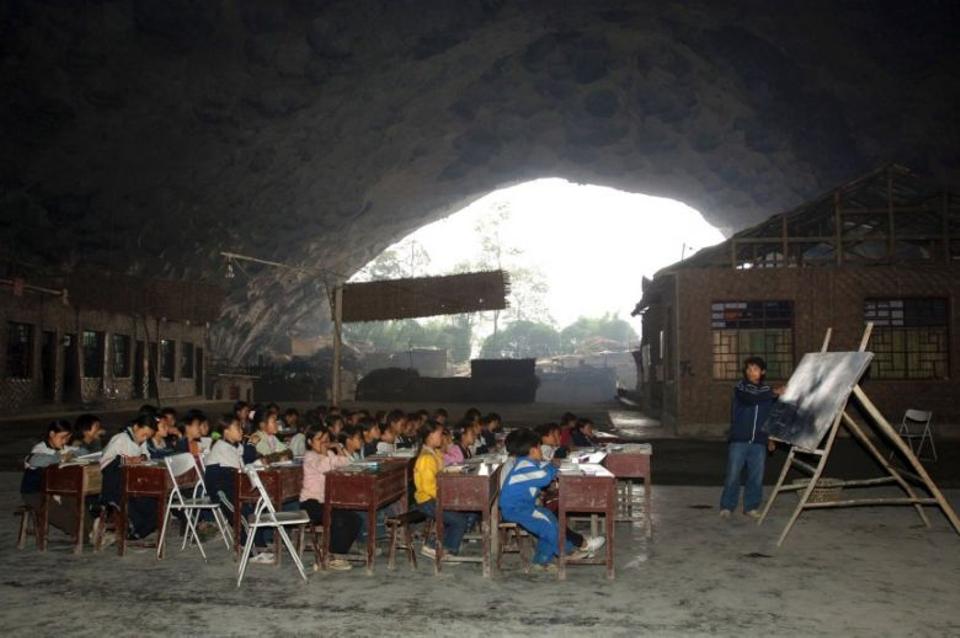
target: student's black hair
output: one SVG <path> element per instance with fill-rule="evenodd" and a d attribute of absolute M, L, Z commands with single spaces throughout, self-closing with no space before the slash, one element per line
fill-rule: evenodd
<path fill-rule="evenodd" d="M 510 432 L 506 438 L 505 443 L 506 450 L 511 456 L 520 457 L 529 455 L 531 449 L 541 446 L 540 437 L 534 430 L 527 428 L 520 428 Z"/>
<path fill-rule="evenodd" d="M 225 430 L 229 428 L 232 424 L 236 423 L 241 430 L 243 429 L 243 425 L 240 421 L 239 417 L 234 414 L 223 414 L 217 425 L 217 432 L 222 436 Z"/>
<path fill-rule="evenodd" d="M 387 413 L 385 410 L 378 410 L 374 416 L 374 420 L 378 423 L 385 424 L 385 421 Z"/>
<path fill-rule="evenodd" d="M 468 408 L 464 414 L 464 419 L 474 420 L 479 418 L 481 414 L 480 410 L 473 408 Z"/>
<path fill-rule="evenodd" d="M 492 412 L 480 418 L 481 425 L 486 426 L 492 423 L 498 423 L 502 422 L 500 415 L 494 412 Z"/>
<path fill-rule="evenodd" d="M 334 424 L 338 421 L 343 425 L 346 423 L 343 417 L 339 415 L 329 415 L 324 419 L 324 423 L 327 428 L 332 428 Z"/>
<path fill-rule="evenodd" d="M 417 441 L 420 447 L 422 447 L 429 436 L 435 431 L 444 427 L 444 426 L 433 420 L 429 420 L 420 427 L 417 432 Z"/>
<path fill-rule="evenodd" d="M 148 427 L 155 431 L 157 428 L 157 420 L 154 415 L 147 413 L 140 413 L 128 424 L 132 427 Z"/>
<path fill-rule="evenodd" d="M 414 412 L 413 412 L 405 414 L 405 419 L 408 421 L 419 421 L 420 417 L 418 413 Z"/>
<path fill-rule="evenodd" d="M 92 414 L 87 413 L 78 416 L 74 424 L 74 432 L 77 434 L 81 434 L 90 430 L 91 430 L 95 423 L 101 423 L 101 419 L 97 416 Z"/>
<path fill-rule="evenodd" d="M 321 436 L 325 434 L 329 435 L 329 429 L 324 426 L 317 426 L 307 431 L 305 435 L 305 439 L 307 446 L 310 446 L 312 440 L 318 436 Z"/>
<path fill-rule="evenodd" d="M 443 408 L 439 408 L 435 410 L 434 415 L 436 417 L 440 416 L 444 417 L 448 417 L 449 416 L 447 410 Z"/>
<path fill-rule="evenodd" d="M 284 415 L 287 416 L 291 416 L 295 415 L 299 417 L 300 416 L 300 412 L 295 408 L 290 407 L 285 410 Z"/>
<path fill-rule="evenodd" d="M 177 417 L 177 413 L 175 409 L 171 407 L 165 407 L 159 410 L 158 415 L 161 419 L 167 416 L 173 416 L 175 420 Z"/>
<path fill-rule="evenodd" d="M 374 428 L 379 428 L 379 424 L 375 420 L 368 418 L 363 419 L 357 424 L 363 432 L 368 432 Z"/>
<path fill-rule="evenodd" d="M 761 357 L 757 356 L 749 356 L 744 361 L 742 369 L 743 376 L 746 376 L 747 368 L 752 365 L 755 365 L 761 369 L 761 379 L 765 376 L 766 368 L 765 360 Z"/>
<path fill-rule="evenodd" d="M 406 414 L 401 410 L 395 409 L 387 413 L 385 423 L 389 425 L 404 419 L 406 418 Z"/>
<path fill-rule="evenodd" d="M 265 407 L 266 410 L 271 411 L 275 411 L 279 412 L 280 408 L 278 404 L 274 402 L 269 402 Z"/>
<path fill-rule="evenodd" d="M 541 438 L 548 435 L 552 432 L 561 430 L 560 425 L 554 422 L 549 422 L 540 425 L 535 428 L 536 431 Z"/>
<path fill-rule="evenodd" d="M 563 425 L 567 424 L 571 422 L 576 422 L 577 418 L 573 413 L 569 412 L 565 412 L 560 419 L 560 424 Z"/>
<path fill-rule="evenodd" d="M 61 419 L 57 419 L 48 423 L 44 440 L 47 440 L 51 434 L 57 434 L 65 432 L 71 432 L 72 430 L 71 424 L 67 420 Z"/>
<path fill-rule="evenodd" d="M 246 401 L 241 400 L 234 402 L 233 409 L 233 414 L 235 415 L 245 408 L 249 408 L 250 406 Z"/>
<path fill-rule="evenodd" d="M 205 413 L 200 410 L 196 409 L 189 409 L 184 415 L 182 422 L 185 426 L 195 421 L 200 422 L 207 420 Z"/>
<path fill-rule="evenodd" d="M 428 410 L 424 409 L 421 409 L 417 411 L 418 416 L 422 418 L 423 417 L 425 416 L 429 418 L 430 414 Z"/>
<path fill-rule="evenodd" d="M 589 425 L 593 426 L 594 422 L 588 418 L 580 418 L 576 420 L 574 427 L 577 430 L 582 430 L 585 426 Z"/>
<path fill-rule="evenodd" d="M 362 435 L 363 429 L 358 425 L 345 425 L 341 432 L 347 439 L 352 438 L 358 435 Z"/>
<path fill-rule="evenodd" d="M 255 414 L 255 421 L 256 427 L 259 431 L 261 425 L 265 423 L 269 420 L 270 416 L 277 416 L 268 410 L 258 410 Z"/>

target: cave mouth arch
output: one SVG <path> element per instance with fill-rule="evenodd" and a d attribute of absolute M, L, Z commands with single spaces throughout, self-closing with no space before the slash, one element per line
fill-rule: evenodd
<path fill-rule="evenodd" d="M 385 351 L 405 351 L 413 347 L 446 347 L 447 337 L 438 326 L 452 329 L 469 323 L 474 356 L 478 356 L 485 338 L 519 320 L 560 331 L 583 318 L 609 317 L 625 321 L 634 330 L 629 345 L 639 338 L 641 323 L 630 314 L 641 294 L 641 279 L 703 248 L 722 241 L 725 237 L 699 211 L 677 200 L 551 177 L 527 181 L 491 191 L 439 220 L 427 222 L 393 242 L 350 277 L 351 282 L 443 275 L 461 272 L 501 268 L 512 278 L 507 310 L 497 313 L 479 313 L 471 317 L 432 317 L 416 320 L 424 330 L 398 322 L 370 322 L 377 325 L 348 324 L 344 330 L 348 341 Z"/>

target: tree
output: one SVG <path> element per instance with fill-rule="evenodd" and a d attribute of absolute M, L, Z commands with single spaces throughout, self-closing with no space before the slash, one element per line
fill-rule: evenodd
<path fill-rule="evenodd" d="M 532 358 L 552 356 L 558 354 L 560 350 L 560 336 L 556 329 L 547 324 L 522 320 L 509 323 L 504 329 L 487 337 L 484 341 L 481 351 L 481 356 L 485 358 Z"/>
<path fill-rule="evenodd" d="M 413 239 L 407 238 L 385 250 L 354 277 L 355 281 L 374 281 L 422 276 L 431 262 L 430 256 L 421 243 Z"/>
<path fill-rule="evenodd" d="M 630 324 L 616 315 L 608 313 L 598 318 L 580 317 L 578 320 L 564 328 L 560 333 L 561 346 L 564 353 L 577 354 L 609 349 L 615 347 L 626 349 L 640 338 Z"/>

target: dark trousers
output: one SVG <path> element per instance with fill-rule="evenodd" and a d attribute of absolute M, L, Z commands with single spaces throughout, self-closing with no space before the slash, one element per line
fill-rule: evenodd
<path fill-rule="evenodd" d="M 331 513 L 331 529 L 325 531 L 330 537 L 330 551 L 335 554 L 347 554 L 357 538 L 361 524 L 361 520 L 357 513 L 351 510 L 333 509 Z M 308 513 L 312 524 L 317 525 L 323 523 L 323 504 L 314 498 L 300 502 L 300 508 Z"/>

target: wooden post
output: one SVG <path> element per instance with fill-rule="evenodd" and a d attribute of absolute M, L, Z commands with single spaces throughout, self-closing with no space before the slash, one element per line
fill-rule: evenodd
<path fill-rule="evenodd" d="M 834 192 L 834 212 L 835 234 L 835 257 L 837 266 L 842 265 L 843 261 L 843 245 L 842 247 L 843 238 L 842 217 L 840 203 L 840 195 L 839 190 Z"/>
<path fill-rule="evenodd" d="M 333 355 L 331 393 L 331 406 L 338 406 L 340 401 L 341 383 L 342 334 L 342 318 L 343 284 L 338 284 L 334 289 L 333 309 L 334 329 Z"/>

